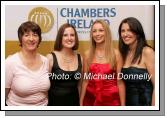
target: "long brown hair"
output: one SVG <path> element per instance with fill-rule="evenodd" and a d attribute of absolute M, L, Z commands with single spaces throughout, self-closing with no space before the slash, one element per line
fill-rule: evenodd
<path fill-rule="evenodd" d="M 62 44 L 62 40 L 65 29 L 70 27 L 74 30 L 75 34 L 75 44 L 73 48 L 71 49 L 76 50 L 78 49 L 79 43 L 78 37 L 75 27 L 73 25 L 66 23 L 64 24 L 59 28 L 55 42 L 54 46 L 54 50 L 60 51 L 63 47 Z"/>

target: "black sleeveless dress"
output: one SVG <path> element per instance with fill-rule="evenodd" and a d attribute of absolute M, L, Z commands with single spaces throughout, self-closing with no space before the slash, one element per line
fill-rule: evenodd
<path fill-rule="evenodd" d="M 78 83 L 79 79 L 77 78 L 76 77 L 76 73 L 78 74 L 77 76 L 78 78 L 80 73 L 81 74 L 82 65 L 81 60 L 81 58 L 79 54 L 77 54 L 78 58 L 78 66 L 77 70 L 73 71 L 66 71 L 61 69 L 58 64 L 56 56 L 53 52 L 52 54 L 53 58 L 53 67 L 51 71 L 52 75 L 50 78 L 51 85 L 50 89 L 48 93 L 48 106 L 79 106 L 79 98 Z"/>
<path fill-rule="evenodd" d="M 147 69 L 140 68 L 134 67 L 130 67 L 128 68 L 122 68 L 122 72 L 121 70 L 123 76 L 122 76 L 126 86 L 126 106 L 150 106 L 152 101 L 152 97 L 153 87 L 151 81 L 152 80 L 148 80 L 148 73 Z"/>

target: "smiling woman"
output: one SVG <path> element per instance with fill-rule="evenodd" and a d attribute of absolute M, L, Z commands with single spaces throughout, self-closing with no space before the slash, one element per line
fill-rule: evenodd
<path fill-rule="evenodd" d="M 122 60 L 122 71 L 123 75 L 127 75 L 129 78 L 128 80 L 126 76 L 125 76 L 121 79 L 123 79 L 125 84 L 126 104 L 128 106 L 154 106 L 155 104 L 155 94 L 154 90 L 155 82 L 155 55 L 154 51 L 147 43 L 144 31 L 142 26 L 139 20 L 133 17 L 127 17 L 121 21 L 118 32 L 119 32 L 119 49 L 121 54 Z M 148 79 L 139 79 L 139 76 L 143 78 L 145 74 L 150 76 L 148 77 L 150 81 L 145 81 Z M 134 75 L 139 75 L 137 76 Z"/>
<path fill-rule="evenodd" d="M 111 31 L 108 24 L 103 20 L 101 20 L 97 19 L 93 24 L 90 31 L 90 39 L 91 37 L 90 44 L 90 49 L 85 53 L 84 60 L 84 73 L 86 73 L 86 75 L 90 75 L 91 72 L 91 79 L 88 79 L 84 77 L 82 84 L 81 94 L 80 99 L 80 105 L 87 106 L 115 106 L 124 105 L 122 101 L 124 100 L 119 95 L 119 86 L 117 83 L 117 77 L 115 76 L 110 76 L 112 75 L 116 75 L 120 71 L 117 69 L 119 66 L 119 58 L 117 54 L 117 51 L 118 50 L 114 49 L 112 40 Z"/>
<path fill-rule="evenodd" d="M 21 48 L 21 50 L 10 56 L 5 60 L 5 92 L 6 104 L 9 106 L 21 106 L 35 105 L 37 106 L 42 105 L 47 105 L 48 101 L 47 92 L 50 86 L 49 78 L 48 73 L 48 62 L 47 58 L 38 53 L 37 54 L 37 49 L 42 39 L 41 36 L 41 29 L 36 23 L 28 21 L 29 22 L 25 22 L 19 27 L 18 31 L 18 35 Z"/>
<path fill-rule="evenodd" d="M 79 45 L 78 36 L 76 30 L 73 25 L 66 23 L 59 28 L 56 39 L 54 47 L 54 51 L 52 51 L 52 53 L 47 55 L 49 62 L 50 67 L 49 69 L 51 73 L 50 79 L 51 85 L 49 92 L 49 106 L 79 106 L 79 96 L 81 85 L 81 80 L 79 77 L 77 80 L 76 75 L 77 74 L 81 74 L 82 70 L 82 59 L 81 55 L 76 53 L 75 50 L 77 50 Z"/>

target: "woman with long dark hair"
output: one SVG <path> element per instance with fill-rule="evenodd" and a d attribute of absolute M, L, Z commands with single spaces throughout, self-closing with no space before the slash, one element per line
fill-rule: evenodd
<path fill-rule="evenodd" d="M 129 106 L 144 106 L 155 105 L 155 96 L 154 92 L 155 76 L 155 61 L 154 50 L 147 44 L 145 36 L 142 25 L 141 24 L 136 18 L 132 17 L 128 17 L 122 21 L 119 27 L 119 49 L 122 56 L 123 64 L 121 79 L 123 79 L 125 83 L 126 93 L 125 91 L 126 97 L 126 105 Z"/>

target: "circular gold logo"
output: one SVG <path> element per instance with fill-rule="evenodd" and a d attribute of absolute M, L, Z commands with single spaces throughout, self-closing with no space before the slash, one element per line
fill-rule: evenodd
<path fill-rule="evenodd" d="M 36 23 L 40 26 L 43 33 L 45 33 L 49 31 L 52 27 L 54 23 L 54 19 L 52 13 L 47 9 L 43 7 L 37 7 L 33 9 L 32 9 L 30 13 L 29 12 L 28 20 L 31 21 L 32 21 Z"/>

